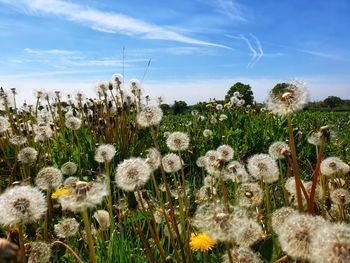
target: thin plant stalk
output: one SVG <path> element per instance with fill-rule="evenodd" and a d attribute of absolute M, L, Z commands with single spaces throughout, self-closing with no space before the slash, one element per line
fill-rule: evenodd
<path fill-rule="evenodd" d="M 25 263 L 26 261 L 25 253 L 24 240 L 23 226 L 22 224 L 18 224 L 18 232 L 19 238 L 20 254 L 21 262 Z"/>
<path fill-rule="evenodd" d="M 82 216 L 84 224 L 87 240 L 89 250 L 89 254 L 90 262 L 93 263 L 97 263 L 97 261 L 95 253 L 95 249 L 92 235 L 91 231 L 91 227 L 88 213 L 86 209 L 82 211 Z"/>

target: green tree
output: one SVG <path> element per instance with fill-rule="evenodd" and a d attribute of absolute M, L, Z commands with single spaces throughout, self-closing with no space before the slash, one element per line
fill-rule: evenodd
<path fill-rule="evenodd" d="M 244 84 L 240 82 L 237 82 L 230 88 L 225 97 L 225 103 L 229 102 L 231 97 L 235 95 L 234 94 L 235 92 L 239 92 L 242 96 L 241 99 L 244 99 L 246 105 L 250 104 L 251 105 L 252 105 L 254 100 L 253 93 L 251 89 L 250 85 Z"/>
<path fill-rule="evenodd" d="M 331 108 L 334 108 L 338 106 L 342 106 L 343 104 L 343 100 L 340 98 L 336 96 L 330 96 L 328 97 L 323 101 L 325 105 Z"/>
<path fill-rule="evenodd" d="M 188 109 L 188 106 L 186 102 L 184 101 L 176 101 L 175 99 L 175 101 L 171 108 L 172 108 L 173 112 L 173 114 L 180 114 L 184 112 Z"/>

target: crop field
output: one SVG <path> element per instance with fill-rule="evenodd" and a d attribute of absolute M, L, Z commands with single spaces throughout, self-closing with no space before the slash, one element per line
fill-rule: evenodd
<path fill-rule="evenodd" d="M 52 94 L 41 91 L 36 92 L 33 105 L 16 105 L 16 90 L 1 91 L 0 122 L 0 262 L 121 262 L 159 262 L 252 263 L 257 262 L 350 263 L 350 186 L 349 182 L 350 140 L 350 113 L 302 111 L 306 101 L 307 88 L 298 82 L 290 83 L 282 88 L 271 90 L 266 105 L 262 108 L 245 105 L 238 91 L 226 103 L 210 102 L 203 111 L 192 110 L 176 115 L 163 113 L 161 105 L 151 104 L 142 92 L 138 80 L 124 83 L 122 76 L 117 74 L 111 81 L 100 83 L 96 98 L 86 98 L 82 92 L 65 97 L 59 91 Z"/>

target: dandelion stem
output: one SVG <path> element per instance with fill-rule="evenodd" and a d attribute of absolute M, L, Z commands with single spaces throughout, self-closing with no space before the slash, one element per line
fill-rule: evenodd
<path fill-rule="evenodd" d="M 65 243 L 58 240 L 55 241 L 51 244 L 53 245 L 58 244 L 62 245 L 68 249 L 72 255 L 76 258 L 77 262 L 82 263 L 83 263 L 83 262 L 76 252 L 67 244 L 65 244 Z"/>
<path fill-rule="evenodd" d="M 23 263 L 27 262 L 26 261 L 25 253 L 24 240 L 23 225 L 22 224 L 18 224 L 18 233 L 19 237 L 20 253 L 21 260 Z"/>
<path fill-rule="evenodd" d="M 82 216 L 86 233 L 87 240 L 88 244 L 89 251 L 90 263 L 97 263 L 97 259 L 96 258 L 94 244 L 91 232 L 91 227 L 88 213 L 86 209 L 82 211 Z"/>

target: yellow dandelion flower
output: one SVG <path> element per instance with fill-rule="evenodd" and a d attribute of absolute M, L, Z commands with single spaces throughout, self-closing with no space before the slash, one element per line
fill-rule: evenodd
<path fill-rule="evenodd" d="M 224 106 L 226 108 L 228 108 L 230 105 L 230 103 L 225 103 Z"/>
<path fill-rule="evenodd" d="M 70 194 L 70 190 L 66 188 L 60 188 L 57 190 L 53 193 L 52 193 L 51 197 L 52 199 L 56 199 L 60 197 L 62 195 L 68 195 Z"/>
<path fill-rule="evenodd" d="M 190 242 L 190 246 L 191 250 L 196 251 L 207 252 L 207 251 L 212 249 L 216 243 L 211 237 L 207 235 L 202 233 L 196 234 L 192 233 L 191 235 Z"/>

